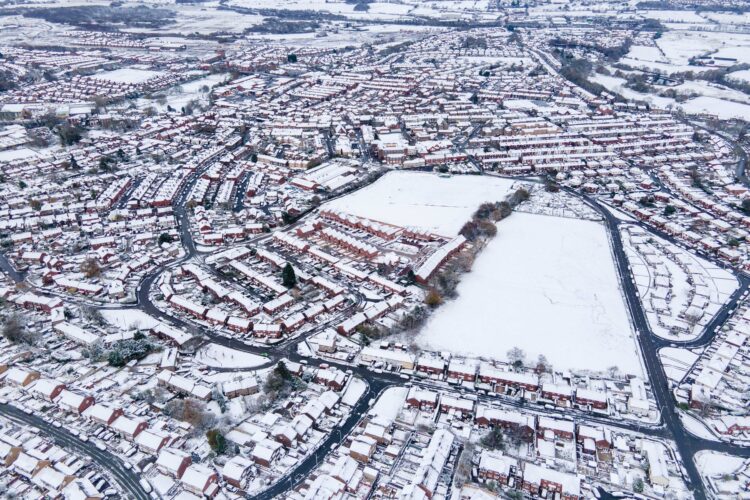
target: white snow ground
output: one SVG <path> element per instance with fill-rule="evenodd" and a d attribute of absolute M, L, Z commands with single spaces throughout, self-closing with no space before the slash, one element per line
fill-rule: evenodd
<path fill-rule="evenodd" d="M 214 344 L 209 344 L 204 348 L 199 350 L 196 354 L 195 361 L 210 367 L 223 368 L 250 368 L 262 365 L 268 361 L 266 358 L 249 353 L 232 349 L 222 346 Z"/>
<path fill-rule="evenodd" d="M 160 322 L 157 319 L 137 309 L 101 309 L 101 313 L 105 320 L 111 324 L 125 330 L 133 328 L 141 330 L 148 330 Z"/>
<path fill-rule="evenodd" d="M 700 438 L 712 441 L 718 441 L 715 435 L 700 421 L 694 417 L 684 412 L 679 412 L 679 416 L 685 429 L 691 434 Z"/>
<path fill-rule="evenodd" d="M 711 451 L 702 451 L 697 453 L 695 458 L 696 464 L 703 475 L 708 476 L 731 474 L 737 470 L 747 460 L 741 457 L 733 456 Z"/>
<path fill-rule="evenodd" d="M 390 387 L 383 392 L 368 413 L 385 422 L 393 422 L 396 418 L 404 405 L 408 392 L 408 388 L 404 387 Z"/>
<path fill-rule="evenodd" d="M 637 348 L 620 290 L 605 228 L 597 222 L 561 218 L 521 213 L 515 213 L 498 225 L 498 234 L 478 257 L 471 272 L 464 277 L 458 288 L 459 297 L 443 306 L 429 321 L 418 338 L 418 342 L 428 348 L 504 360 L 509 349 L 519 347 L 527 353 L 527 359 L 534 359 L 543 353 L 556 368 L 600 371 L 616 364 L 625 373 L 643 375 Z"/>
<path fill-rule="evenodd" d="M 416 227 L 450 237 L 457 235 L 461 228 L 483 202 L 493 201 L 502 201 L 510 191 L 515 181 L 484 176 L 456 176 L 445 178 L 431 173 L 413 172 L 390 172 L 373 184 L 350 195 L 332 201 L 324 207 L 387 223 L 407 227 Z"/>
<path fill-rule="evenodd" d="M 361 379 L 356 377 L 352 377 L 350 382 L 347 386 L 342 397 L 341 402 L 349 406 L 354 406 L 367 389 L 367 384 Z"/>
<path fill-rule="evenodd" d="M 750 120 L 750 105 L 733 102 L 713 97 L 703 96 L 686 101 L 681 108 L 688 113 L 706 113 L 717 116 L 721 119 L 725 119 L 738 118 L 746 120 Z"/>
<path fill-rule="evenodd" d="M 118 83 L 129 83 L 136 84 L 145 82 L 162 74 L 161 72 L 130 67 L 128 68 L 123 68 L 106 72 L 94 74 L 93 77 L 100 79 Z"/>
<path fill-rule="evenodd" d="M 692 367 L 699 356 L 693 352 L 687 349 L 666 347 L 659 350 L 659 355 L 666 374 L 668 378 L 676 383 L 681 382 L 685 375 Z"/>

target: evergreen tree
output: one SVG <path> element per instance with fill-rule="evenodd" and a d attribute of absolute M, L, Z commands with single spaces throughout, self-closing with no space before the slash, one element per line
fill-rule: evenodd
<path fill-rule="evenodd" d="M 293 267 L 288 262 L 282 270 L 282 283 L 285 287 L 289 288 L 293 288 L 297 283 L 296 276 Z"/>
<path fill-rule="evenodd" d="M 222 433 L 217 429 L 211 429 L 206 434 L 208 442 L 212 450 L 217 454 L 223 454 L 226 450 L 226 440 Z"/>
<path fill-rule="evenodd" d="M 279 377 L 285 380 L 289 380 L 292 378 L 292 374 L 289 370 L 286 365 L 283 361 L 279 361 L 276 366 L 274 370 Z"/>

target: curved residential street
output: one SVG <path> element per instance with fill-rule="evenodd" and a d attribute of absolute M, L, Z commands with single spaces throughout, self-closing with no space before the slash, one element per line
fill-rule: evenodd
<path fill-rule="evenodd" d="M 54 439 L 57 445 L 88 457 L 101 468 L 109 473 L 124 493 L 130 498 L 137 500 L 146 500 L 150 498 L 139 482 L 138 476 L 131 470 L 124 467 L 124 462 L 119 458 L 106 451 L 99 450 L 91 441 L 84 442 L 63 428 L 57 428 L 44 420 L 34 415 L 28 414 L 12 405 L 0 403 L 0 415 L 19 423 L 36 428 Z"/>
<path fill-rule="evenodd" d="M 750 448 L 741 447 L 721 442 L 711 441 L 697 437 L 689 433 L 681 422 L 669 383 L 658 355 L 659 348 L 672 343 L 658 337 L 652 332 L 645 315 L 635 283 L 631 278 L 628 261 L 621 239 L 619 228 L 622 221 L 590 196 L 577 194 L 600 213 L 609 232 L 617 269 L 628 309 L 639 340 L 642 357 L 657 404 L 661 411 L 663 423 L 682 458 L 693 494 L 698 499 L 706 499 L 706 492 L 694 459 L 696 453 L 703 450 L 716 451 L 750 458 Z M 745 275 L 739 276 L 741 284 L 728 303 L 723 306 L 715 319 L 710 322 L 704 333 L 697 341 L 684 343 L 685 346 L 710 343 L 716 333 L 716 326 L 724 322 L 740 297 L 748 287 L 749 281 Z"/>
<path fill-rule="evenodd" d="M 0 497 L 87 497 L 107 500 L 397 498 L 621 499 L 750 497 L 750 331 L 750 1 L 654 2 L 511 2 L 496 0 L 347 0 L 263 2 L 69 2 L 46 0 L 37 3 L 5 2 L 0 8 L 0 328 L 0 449 L 5 465 L 0 481 Z"/>
<path fill-rule="evenodd" d="M 698 451 L 708 450 L 750 458 L 750 448 L 699 438 L 687 432 L 680 419 L 668 381 L 657 352 L 664 346 L 697 347 L 708 345 L 713 339 L 719 326 L 724 323 L 750 285 L 750 279 L 743 274 L 737 276 L 740 286 L 707 325 L 698 339 L 686 342 L 676 342 L 660 338 L 653 334 L 647 320 L 634 282 L 631 278 L 627 257 L 620 236 L 620 224 L 624 223 L 590 196 L 567 189 L 569 193 L 582 199 L 601 215 L 608 231 L 624 297 L 638 337 L 642 357 L 662 419 L 660 425 L 652 426 L 613 420 L 602 417 L 590 417 L 583 413 L 576 414 L 575 418 L 674 440 L 683 461 L 690 488 L 698 499 L 706 498 L 705 490 L 693 458 Z M 287 340 L 276 345 L 261 346 L 249 344 L 220 334 L 213 330 L 168 314 L 158 308 L 150 298 L 152 287 L 164 270 L 196 257 L 198 253 L 191 234 L 183 195 L 174 210 L 186 255 L 168 267 L 161 267 L 146 275 L 137 288 L 135 306 L 123 307 L 138 309 L 156 318 L 188 331 L 199 332 L 206 342 L 266 357 L 268 361 L 251 369 L 255 370 L 270 367 L 282 359 L 300 362 L 305 358 L 296 353 L 296 344 L 330 326 L 331 322 L 319 326 L 302 336 Z M 371 398 L 389 386 L 403 384 L 405 380 L 395 373 L 378 373 L 363 367 L 338 363 L 326 360 L 326 364 L 352 371 L 367 382 L 368 388 L 346 420 L 311 454 L 297 465 L 285 478 L 254 497 L 261 500 L 270 499 L 297 486 L 356 425 L 367 410 Z M 149 498 L 139 483 L 136 474 L 124 468 L 120 460 L 88 443 L 82 442 L 70 434 L 9 405 L 0 405 L 1 414 L 48 432 L 62 445 L 88 455 L 111 474 L 128 494 L 137 499 Z M 0 266 L 13 280 L 20 282 L 25 278 L 2 255 Z M 520 403 L 483 395 L 480 400 L 488 402 L 497 401 L 509 406 L 524 407 Z M 338 321 L 360 304 L 353 304 L 331 321 Z M 556 415 L 556 411 L 533 407 L 535 413 Z M 676 244 L 670 236 L 654 232 L 661 237 Z M 418 382 L 429 388 L 429 382 Z M 316 360 L 308 359 L 314 365 Z"/>
<path fill-rule="evenodd" d="M 623 222 L 591 196 L 566 189 L 568 193 L 579 197 L 600 214 L 608 231 L 622 290 L 639 342 L 642 357 L 656 402 L 661 411 L 661 423 L 656 426 L 647 426 L 577 413 L 575 418 L 674 440 L 683 460 L 689 486 L 698 500 L 706 498 L 705 490 L 693 457 L 698 451 L 709 450 L 750 458 L 750 449 L 721 442 L 702 439 L 687 432 L 680 419 L 670 387 L 658 354 L 660 348 L 670 346 L 690 348 L 708 345 L 714 338 L 718 329 L 727 319 L 750 286 L 750 278 L 743 274 L 737 275 L 740 285 L 712 319 L 698 338 L 685 342 L 671 341 L 657 337 L 650 328 L 634 282 L 632 278 L 620 234 L 620 226 Z M 140 282 L 136 291 L 136 304 L 121 309 L 136 309 L 184 330 L 199 333 L 207 342 L 269 358 L 266 362 L 251 369 L 255 370 L 270 367 L 282 359 L 297 361 L 305 359 L 296 352 L 296 345 L 340 320 L 360 305 L 361 301 L 349 306 L 330 321 L 300 336 L 272 345 L 263 346 L 250 344 L 222 335 L 211 329 L 179 318 L 163 311 L 154 304 L 150 296 L 154 284 L 165 270 L 201 256 L 192 237 L 186 205 L 187 194 L 201 174 L 196 174 L 185 186 L 178 197 L 174 210 L 185 255 L 168 266 L 162 266 L 148 273 Z M 367 410 L 371 398 L 389 386 L 403 384 L 405 379 L 394 373 L 376 373 L 366 368 L 325 360 L 327 364 L 351 371 L 367 382 L 368 388 L 346 420 L 311 454 L 297 465 L 285 478 L 254 497 L 260 500 L 273 498 L 297 486 L 356 425 Z M 54 427 L 43 420 L 8 405 L 0 405 L 0 414 L 40 429 L 54 437 L 59 444 L 89 456 L 110 473 L 133 499 L 149 498 L 138 482 L 136 474 L 124 468 L 120 460 L 88 443 L 84 443 L 65 431 Z M 26 274 L 16 270 L 4 255 L 0 255 L 0 268 L 16 282 L 23 282 Z M 497 401 L 509 406 L 523 407 L 519 403 L 483 395 L 480 400 L 488 402 Z M 652 232 L 672 243 L 678 243 L 670 236 L 648 228 Z M 557 415 L 556 411 L 533 407 L 535 413 Z M 244 243 L 251 244 L 267 239 L 269 235 L 263 235 Z M 416 382 L 428 386 L 428 382 Z"/>

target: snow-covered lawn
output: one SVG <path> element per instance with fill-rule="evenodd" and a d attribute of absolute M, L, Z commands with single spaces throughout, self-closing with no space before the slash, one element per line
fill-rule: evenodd
<path fill-rule="evenodd" d="M 688 349 L 666 347 L 659 350 L 659 355 L 666 374 L 668 378 L 676 383 L 681 382 L 688 370 L 690 370 L 699 356 Z"/>
<path fill-rule="evenodd" d="M 695 461 L 701 474 L 707 484 L 707 489 L 715 493 L 714 498 L 736 498 L 741 496 L 740 492 L 744 490 L 746 483 L 745 479 L 749 471 L 750 461 L 746 458 L 738 457 L 711 451 L 699 451 L 695 457 Z"/>
<path fill-rule="evenodd" d="M 160 322 L 157 319 L 137 309 L 102 309 L 101 313 L 105 320 L 111 324 L 125 330 L 133 328 L 141 330 L 148 330 Z"/>
<path fill-rule="evenodd" d="M 250 353 L 236 350 L 214 344 L 209 344 L 197 352 L 195 358 L 196 362 L 210 367 L 221 368 L 251 368 L 263 365 L 267 363 L 269 359 Z"/>
<path fill-rule="evenodd" d="M 235 370 L 226 372 L 211 372 L 207 375 L 201 376 L 201 380 L 205 381 L 210 385 L 218 383 L 222 383 L 230 381 L 237 380 L 254 375 L 260 380 L 265 380 L 272 369 L 273 368 L 265 368 L 267 369 L 255 370 L 250 369 L 246 371 Z"/>
<path fill-rule="evenodd" d="M 409 390 L 405 387 L 390 387 L 384 391 L 370 410 L 369 414 L 385 422 L 392 422 L 396 419 L 404 404 Z"/>
<path fill-rule="evenodd" d="M 642 375 L 637 348 L 621 293 L 605 227 L 595 222 L 520 213 L 515 213 L 498 225 L 498 234 L 478 257 L 471 272 L 464 277 L 458 288 L 459 298 L 443 306 L 426 325 L 417 339 L 423 346 L 471 355 L 505 359 L 508 349 L 519 347 L 527 353 L 527 359 L 543 354 L 557 368 L 601 370 L 616 365 L 625 373 Z"/>
<path fill-rule="evenodd" d="M 455 176 L 448 178 L 441 177 L 435 174 L 418 172 L 390 172 L 373 184 L 350 195 L 331 201 L 324 208 L 340 210 L 351 214 L 401 226 L 416 227 L 450 237 L 457 235 L 463 225 L 470 219 L 472 214 L 483 202 L 504 200 L 514 182 L 509 180 L 484 176 Z"/>
<path fill-rule="evenodd" d="M 702 451 L 697 453 L 695 458 L 696 464 L 702 474 L 706 476 L 724 475 L 733 473 L 742 466 L 746 459 L 742 457 L 733 456 L 711 451 Z"/>
<path fill-rule="evenodd" d="M 356 377 L 352 377 L 351 380 L 347 386 L 341 399 L 342 403 L 349 406 L 354 406 L 366 391 L 368 385 L 361 379 Z"/>
<path fill-rule="evenodd" d="M 679 412 L 679 416 L 685 429 L 691 434 L 700 438 L 712 441 L 718 441 L 718 440 L 711 430 L 708 429 L 705 424 L 694 417 L 684 412 Z"/>

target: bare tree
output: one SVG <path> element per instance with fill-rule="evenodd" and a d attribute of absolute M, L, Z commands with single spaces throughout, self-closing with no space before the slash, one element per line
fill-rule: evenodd
<path fill-rule="evenodd" d="M 507 352 L 507 356 L 510 363 L 517 369 L 523 367 L 525 360 L 526 355 L 524 351 L 518 347 L 514 347 Z"/>
<path fill-rule="evenodd" d="M 552 372 L 552 366 L 544 355 L 540 353 L 537 360 L 536 370 L 541 373 L 542 372 Z"/>
<path fill-rule="evenodd" d="M 28 340 L 26 331 L 17 315 L 14 314 L 6 318 L 2 331 L 3 336 L 11 343 L 24 343 Z"/>
<path fill-rule="evenodd" d="M 80 265 L 80 270 L 86 278 L 93 278 L 98 277 L 101 273 L 101 268 L 96 260 L 92 258 L 88 258 Z"/>
<path fill-rule="evenodd" d="M 436 308 L 443 302 L 443 298 L 439 291 L 435 288 L 431 288 L 428 292 L 424 300 L 425 304 L 432 308 Z"/>
<path fill-rule="evenodd" d="M 164 409 L 164 413 L 174 418 L 191 424 L 195 432 L 205 431 L 213 425 L 215 419 L 213 415 L 207 411 L 205 403 L 193 398 L 187 398 L 185 399 L 174 399 L 165 405 Z"/>

